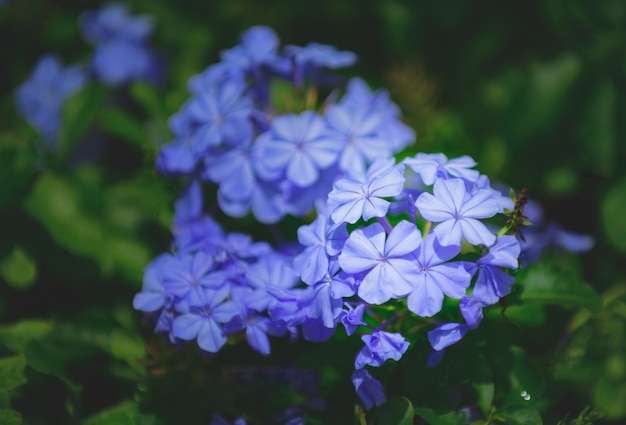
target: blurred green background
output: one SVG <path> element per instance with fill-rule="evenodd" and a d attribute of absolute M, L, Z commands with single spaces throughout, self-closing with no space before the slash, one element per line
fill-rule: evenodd
<path fill-rule="evenodd" d="M 414 151 L 473 156 L 481 172 L 516 189 L 527 188 L 530 197 L 543 203 L 547 217 L 574 232 L 594 235 L 596 247 L 580 258 L 556 253 L 548 260 L 592 285 L 604 297 L 602 311 L 546 306 L 539 327 L 527 329 L 520 340 L 548 389 L 544 406 L 538 405 L 546 423 L 569 423 L 588 405 L 603 411 L 604 418 L 592 423 L 624 423 L 626 416 L 626 279 L 623 266 L 626 255 L 626 5 L 623 0 L 429 1 L 321 0 L 316 2 L 231 0 L 195 1 L 127 0 L 132 13 L 150 15 L 156 25 L 150 42 L 166 59 L 166 81 L 155 87 L 137 83 L 125 91 L 107 92 L 96 86 L 72 99 L 65 112 L 66 133 L 80 139 L 91 125 L 95 129 L 84 142 L 100 146 L 99 161 L 74 166 L 69 155 L 41 160 L 34 147 L 37 134 L 14 110 L 13 91 L 25 80 L 41 55 L 55 51 L 66 64 L 86 63 L 93 48 L 82 40 L 76 21 L 81 12 L 102 5 L 94 1 L 7 0 L 0 7 L 0 234 L 0 423 L 157 423 L 175 413 L 156 409 L 166 387 L 150 381 L 160 372 L 147 369 L 135 360 L 149 358 L 154 364 L 179 367 L 185 361 L 150 337 L 130 303 L 141 286 L 142 269 L 151 258 L 168 249 L 172 205 L 181 184 L 154 173 L 153 164 L 159 144 L 168 140 L 166 121 L 188 97 L 187 79 L 218 60 L 219 52 L 236 44 L 240 33 L 252 25 L 268 25 L 276 31 L 283 45 L 317 42 L 356 52 L 360 61 L 344 75 L 362 77 L 373 87 L 386 87 L 417 135 Z M 191 370 L 169 388 L 194 386 Z M 191 412 L 202 401 L 190 399 L 176 406 Z M 254 229 L 254 222 L 242 220 L 243 229 Z M 179 423 L 199 423 L 200 415 Z"/>

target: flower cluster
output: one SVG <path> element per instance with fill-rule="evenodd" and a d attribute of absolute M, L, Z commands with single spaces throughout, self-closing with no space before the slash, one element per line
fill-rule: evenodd
<path fill-rule="evenodd" d="M 311 211 L 316 201 L 324 200 L 336 176 L 349 170 L 363 170 L 377 158 L 388 158 L 414 141 L 414 133 L 400 119 L 399 109 L 389 98 L 386 91 L 372 92 L 362 80 L 356 78 L 348 81 L 344 94 L 340 97 L 341 81 L 331 70 L 351 65 L 357 58 L 352 52 L 338 51 L 332 47 L 313 43 L 305 47 L 287 45 L 280 53 L 277 35 L 268 27 L 253 27 L 242 35 L 240 44 L 221 53 L 221 62 L 210 66 L 202 73 L 191 78 L 188 85 L 192 96 L 170 120 L 169 125 L 175 139 L 161 148 L 156 167 L 163 173 L 176 176 L 193 176 L 219 185 L 218 202 L 222 210 L 233 217 L 240 217 L 250 212 L 262 223 L 275 223 L 287 214 L 302 216 Z M 321 102 L 316 101 L 321 93 L 329 93 Z"/>
<path fill-rule="evenodd" d="M 287 336 L 319 343 L 333 336 L 339 327 L 349 336 L 358 335 L 364 344 L 355 356 L 352 382 L 366 409 L 386 401 L 383 385 L 367 369 L 380 367 L 389 360 L 398 361 L 416 340 L 414 323 L 424 323 L 432 350 L 429 365 L 437 365 L 446 349 L 481 324 L 484 309 L 511 293 L 522 250 L 519 234 L 507 234 L 506 215 L 513 210 L 521 217 L 519 206 L 490 185 L 489 179 L 474 169 L 476 162 L 468 156 L 449 159 L 443 154 L 418 153 L 397 163 L 393 156 L 413 140 L 413 132 L 401 123 L 399 111 L 384 91 L 372 92 L 361 79 L 348 80 L 343 97 L 336 88 L 338 77 L 330 71 L 355 62 L 355 55 L 322 45 L 287 46 L 279 53 L 277 36 L 267 27 L 253 27 L 242 35 L 241 44 L 221 53 L 221 61 L 189 80 L 192 96 L 168 122 L 176 140 L 162 146 L 156 165 L 163 174 L 188 178 L 190 182 L 175 206 L 173 252 L 157 257 L 145 270 L 143 290 L 134 297 L 134 308 L 144 312 L 156 331 L 178 346 L 191 341 L 204 351 L 216 354 L 228 341 L 230 335 L 243 334 L 251 348 L 264 355 L 271 353 L 270 336 Z M 202 182 L 217 183 L 217 202 L 224 213 L 238 218 L 251 212 L 260 223 L 275 223 L 288 214 L 301 217 L 315 209 L 315 219 L 297 229 L 299 249 L 254 242 L 248 235 L 227 232 L 203 211 Z M 316 96 L 329 86 L 334 87 L 319 105 Z M 437 320 L 447 298 L 445 313 L 446 321 Z"/>
<path fill-rule="evenodd" d="M 126 7 L 122 5 L 110 4 L 97 11 L 88 11 L 81 15 L 79 19 L 85 40 L 95 45 L 95 50 L 88 71 L 79 65 L 63 66 L 61 60 L 55 54 L 48 54 L 42 57 L 35 66 L 30 78 L 15 91 L 15 103 L 17 112 L 41 135 L 46 147 L 55 150 L 62 121 L 62 109 L 67 98 L 85 86 L 92 74 L 97 79 L 110 86 L 115 86 L 135 80 L 157 81 L 161 65 L 157 56 L 146 46 L 146 40 L 152 29 L 151 21 L 145 17 L 134 17 L 129 15 Z"/>
<path fill-rule="evenodd" d="M 15 102 L 18 113 L 24 117 L 32 127 L 40 133 L 46 145 L 51 148 L 56 141 L 61 124 L 61 116 L 63 104 L 67 98 L 82 87 L 86 80 L 86 74 L 77 66 L 64 67 L 58 57 L 54 55 L 46 55 L 39 60 L 28 80 L 15 91 Z"/>
<path fill-rule="evenodd" d="M 117 86 L 135 80 L 158 81 L 160 70 L 159 59 L 147 44 L 147 39 L 152 31 L 152 22 L 147 16 L 130 16 L 127 7 L 121 4 L 108 4 L 97 10 L 86 11 L 80 17 L 80 28 L 84 38 L 87 42 L 94 45 L 95 49 L 91 60 L 90 67 L 96 78 L 111 86 Z"/>

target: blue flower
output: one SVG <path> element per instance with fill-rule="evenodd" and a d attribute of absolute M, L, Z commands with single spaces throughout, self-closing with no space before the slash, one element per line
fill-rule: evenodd
<path fill-rule="evenodd" d="M 226 323 L 231 320 L 236 316 L 241 314 L 241 307 L 238 303 L 232 302 L 224 302 L 228 294 L 228 288 L 225 287 L 219 290 L 214 290 L 206 289 L 200 293 L 202 301 L 196 306 L 191 307 L 184 313 L 174 318 L 172 325 L 172 332 L 175 337 L 187 341 L 196 339 L 199 347 L 208 352 L 215 353 L 225 344 L 227 339 L 221 324 Z"/>
<path fill-rule="evenodd" d="M 418 265 L 406 255 L 420 247 L 421 235 L 415 225 L 405 220 L 397 224 L 386 239 L 384 229 L 380 224 L 375 223 L 363 229 L 357 229 L 353 231 L 346 242 L 342 252 L 339 257 L 339 264 L 344 271 L 350 273 L 367 272 L 358 289 L 358 296 L 370 304 L 383 304 L 391 298 L 401 298 L 413 291 L 414 287 L 412 282 L 419 273 Z"/>
<path fill-rule="evenodd" d="M 418 197 L 415 203 L 422 217 L 433 222 L 439 223 L 433 230 L 442 245 L 461 245 L 463 237 L 470 243 L 475 245 L 482 244 L 489 246 L 493 244 L 496 238 L 479 219 L 489 218 L 500 212 L 500 208 L 491 191 L 483 189 L 471 194 L 467 192 L 464 180 L 457 178 L 446 180 L 440 179 L 435 182 L 433 189 L 433 194 L 423 193 Z"/>
<path fill-rule="evenodd" d="M 46 145 L 54 149 L 61 123 L 61 113 L 65 100 L 84 85 L 86 78 L 85 74 L 76 66 L 64 67 L 56 55 L 46 55 L 38 61 L 29 79 L 22 84 L 15 92 L 15 101 L 17 112 L 27 120 L 31 126 L 40 133 Z"/>
<path fill-rule="evenodd" d="M 366 221 L 374 217 L 383 217 L 387 214 L 390 203 L 383 197 L 391 197 L 399 195 L 402 191 L 405 180 L 403 175 L 396 169 L 394 159 L 378 161 L 372 164 L 365 175 L 345 176 L 337 181 L 328 196 L 328 207 L 331 213 L 332 220 L 336 223 L 356 223 L 361 217 Z"/>
<path fill-rule="evenodd" d="M 192 98 L 185 107 L 185 111 L 189 114 L 190 119 L 195 127 L 193 136 L 194 150 L 201 154 L 206 153 L 208 148 L 224 143 L 227 139 L 240 141 L 245 140 L 249 132 L 249 119 L 252 108 L 251 100 L 245 96 L 244 87 L 232 81 L 228 81 L 220 87 L 217 93 L 202 93 Z"/>
<path fill-rule="evenodd" d="M 276 52 L 279 44 L 279 40 L 277 35 L 271 28 L 263 26 L 253 26 L 240 35 L 240 44 L 230 49 L 221 52 L 220 56 L 226 66 L 249 70 L 254 67 L 257 67 L 263 64 L 269 64 L 276 60 Z"/>
<path fill-rule="evenodd" d="M 162 277 L 162 270 L 166 265 L 167 262 L 172 261 L 172 257 L 166 254 L 162 254 L 151 261 L 144 271 L 143 283 L 143 287 L 142 291 L 136 294 L 133 300 L 133 307 L 137 310 L 145 312 L 155 312 L 160 310 L 170 301 L 170 297 L 165 289 Z"/>
<path fill-rule="evenodd" d="M 459 247 L 453 246 L 442 247 L 434 233 L 430 233 L 421 244 L 415 254 L 417 261 L 416 265 L 418 272 L 413 276 L 411 281 L 414 288 L 408 297 L 407 302 L 408 309 L 420 316 L 429 317 L 441 311 L 444 294 L 450 297 L 458 299 L 464 296 L 472 277 L 466 270 L 461 262 L 453 262 L 447 261 L 459 254 Z"/>
<path fill-rule="evenodd" d="M 378 367 L 382 366 L 384 362 L 390 359 L 398 361 L 410 346 L 408 342 L 400 333 L 391 333 L 377 330 L 370 334 L 363 335 L 361 338 L 365 345 L 358 353 L 355 360 L 355 369 L 361 369 L 367 365 Z"/>
<path fill-rule="evenodd" d="M 166 292 L 173 298 L 174 308 L 180 312 L 185 311 L 192 307 L 200 306 L 205 302 L 204 295 L 205 289 L 210 288 L 214 289 L 224 286 L 225 282 L 225 276 L 223 272 L 214 271 L 212 258 L 202 251 L 192 254 L 182 254 L 172 258 L 162 272 L 162 276 Z"/>
<path fill-rule="evenodd" d="M 487 305 L 495 304 L 500 298 L 509 294 L 515 280 L 512 276 L 503 271 L 500 267 L 513 269 L 517 269 L 519 265 L 518 259 L 520 255 L 521 248 L 519 243 L 514 236 L 504 235 L 499 237 L 494 245 L 490 248 L 489 253 L 480 258 L 476 262 L 478 276 L 474 286 L 473 295 Z"/>
<path fill-rule="evenodd" d="M 441 351 L 461 340 L 469 329 L 469 326 L 465 324 L 453 323 L 448 323 L 438 327 L 435 329 L 428 332 L 428 338 L 434 350 Z"/>
<path fill-rule="evenodd" d="M 262 178 L 269 181 L 279 178 L 284 174 L 288 181 L 299 187 L 309 187 L 319 179 L 320 171 L 329 167 L 336 161 L 340 147 L 336 141 L 329 136 L 324 122 L 315 112 L 306 111 L 299 115 L 290 114 L 277 117 L 272 121 L 270 131 L 259 136 L 256 141 L 256 147 L 260 150 L 259 159 L 256 166 Z"/>
<path fill-rule="evenodd" d="M 149 17 L 143 16 L 129 16 L 127 6 L 118 4 L 109 4 L 96 11 L 86 11 L 80 17 L 80 25 L 84 38 L 90 43 L 95 44 L 95 51 L 91 61 L 91 67 L 96 76 L 105 83 L 112 86 L 117 86 L 135 80 L 143 80 L 155 82 L 159 79 L 161 68 L 160 60 L 154 52 L 146 46 L 146 40 L 152 30 L 152 23 Z"/>
<path fill-rule="evenodd" d="M 420 175 L 425 185 L 432 185 L 439 178 L 447 179 L 453 177 L 463 178 L 468 181 L 473 182 L 477 180 L 479 176 L 479 171 L 470 169 L 478 164 L 469 156 L 463 156 L 449 160 L 444 154 L 440 153 L 432 154 L 419 153 L 414 157 L 410 158 L 406 158 L 403 162 Z"/>
<path fill-rule="evenodd" d="M 365 369 L 358 369 L 353 372 L 351 379 L 358 395 L 367 410 L 368 410 L 374 406 L 382 405 L 386 401 L 386 397 L 382 383 L 375 378 Z"/>
<path fill-rule="evenodd" d="M 459 305 L 462 315 L 470 329 L 476 329 L 479 325 L 483 318 L 483 308 L 484 304 L 480 299 L 474 296 L 464 297 L 460 301 Z"/>
<path fill-rule="evenodd" d="M 303 281 L 310 285 L 317 283 L 329 273 L 329 260 L 331 256 L 337 254 L 336 244 L 343 246 L 347 237 L 347 231 L 345 225 L 334 225 L 327 216 L 318 213 L 318 217 L 309 225 L 302 225 L 297 231 L 299 243 L 306 247 L 294 260 L 294 266 Z"/>
<path fill-rule="evenodd" d="M 365 172 L 366 164 L 371 163 L 380 158 L 388 158 L 392 156 L 393 148 L 380 130 L 385 118 L 380 114 L 362 107 L 358 108 L 341 105 L 331 105 L 326 110 L 324 115 L 333 138 L 342 145 L 339 160 L 339 168 L 343 171 L 352 171 Z"/>
<path fill-rule="evenodd" d="M 96 46 L 91 62 L 91 66 L 97 78 L 106 84 L 112 86 L 118 86 L 134 80 L 142 80 L 152 82 L 157 82 L 160 76 L 160 63 L 158 57 L 148 48 L 142 44 L 138 44 L 121 39 L 117 39 L 101 43 Z"/>
<path fill-rule="evenodd" d="M 360 325 L 365 325 L 365 322 L 363 320 L 363 315 L 366 304 L 359 304 L 354 308 L 346 303 L 347 310 L 342 311 L 342 314 L 340 315 L 340 319 L 346 330 L 346 335 L 352 335 Z"/>
<path fill-rule="evenodd" d="M 108 4 L 97 10 L 92 10 L 84 12 L 79 18 L 80 28 L 86 40 L 93 44 L 97 44 L 109 41 L 113 39 L 122 39 L 134 42 L 143 42 L 149 35 L 152 31 L 152 22 L 150 18 L 146 16 L 133 16 L 129 15 L 127 6 L 122 4 Z"/>

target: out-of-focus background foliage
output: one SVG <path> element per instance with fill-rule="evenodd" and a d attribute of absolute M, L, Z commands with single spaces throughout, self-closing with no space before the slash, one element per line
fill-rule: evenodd
<path fill-rule="evenodd" d="M 546 216 L 572 231 L 595 236 L 595 249 L 580 257 L 551 252 L 544 263 L 558 271 L 554 279 L 575 278 L 589 282 L 602 297 L 603 307 L 595 312 L 562 300 L 530 306 L 517 327 L 485 326 L 480 332 L 502 332 L 501 347 L 515 346 L 493 371 L 497 403 L 501 388 L 534 388 L 533 404 L 545 423 L 625 423 L 626 412 L 626 182 L 626 2 L 620 0 L 582 1 L 420 1 L 328 0 L 313 2 L 236 0 L 210 1 L 127 0 L 132 13 L 152 16 L 156 27 L 149 43 L 165 58 L 165 81 L 154 87 L 142 82 L 113 92 L 93 83 L 66 104 L 63 132 L 67 149 L 52 157 L 43 157 L 36 149 L 37 134 L 14 110 L 13 94 L 41 56 L 54 51 L 67 64 L 86 62 L 93 49 L 80 36 L 77 19 L 81 12 L 101 6 L 95 1 L 4 0 L 0 6 L 0 328 L 0 423 L 55 424 L 208 423 L 211 410 L 225 406 L 231 415 L 240 407 L 256 404 L 264 391 L 249 384 L 233 385 L 224 371 L 238 363 L 272 365 L 292 361 L 303 369 L 319 373 L 319 397 L 327 399 L 326 423 L 351 423 L 354 395 L 348 377 L 338 376 L 333 365 L 350 365 L 354 350 L 330 360 L 321 347 L 276 342 L 277 357 L 270 360 L 230 347 L 216 363 L 174 351 L 141 327 L 140 314 L 132 309 L 132 298 L 142 285 L 142 269 L 152 257 L 168 249 L 172 207 L 181 184 L 156 174 L 153 165 L 159 144 L 168 140 L 166 121 L 188 97 L 187 79 L 217 60 L 220 50 L 236 45 L 239 33 L 255 24 L 274 28 L 284 44 L 324 43 L 357 53 L 360 62 L 345 74 L 364 77 L 372 87 L 386 87 L 417 135 L 416 151 L 473 156 L 481 172 L 518 190 L 526 187 L 530 197 L 544 204 Z M 414 389 L 390 391 L 410 398 L 415 405 L 437 410 L 435 372 L 415 372 Z M 262 419 L 279 397 L 297 397 L 280 391 L 255 413 Z M 254 230 L 254 223 L 242 219 L 240 230 Z M 187 362 L 203 364 L 204 369 L 187 368 Z M 477 391 L 494 391 L 477 382 Z M 423 353 L 417 353 L 414 362 L 424 362 Z"/>

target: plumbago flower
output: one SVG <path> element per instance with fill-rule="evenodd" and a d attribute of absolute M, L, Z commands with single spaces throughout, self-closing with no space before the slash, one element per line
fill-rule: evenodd
<path fill-rule="evenodd" d="M 278 336 L 323 343 L 341 329 L 351 338 L 359 337 L 364 345 L 355 355 L 352 383 L 367 410 L 386 401 L 383 384 L 369 371 L 400 358 L 426 336 L 432 349 L 429 366 L 441 361 L 444 351 L 482 323 L 483 311 L 511 292 L 523 247 L 508 226 L 494 232 L 514 207 L 514 202 L 490 186 L 489 179 L 474 168 L 477 164 L 471 157 L 449 158 L 443 154 L 418 153 L 397 163 L 393 156 L 413 141 L 414 133 L 400 121 L 400 111 L 384 90 L 373 91 L 357 77 L 344 84 L 330 71 L 354 63 L 355 55 L 315 43 L 304 47 L 289 46 L 280 52 L 278 38 L 269 27 L 253 27 L 242 35 L 238 45 L 221 53 L 221 61 L 188 80 L 191 97 L 168 122 L 175 140 L 162 146 L 156 163 L 160 173 L 190 180 L 174 207 L 172 252 L 157 257 L 146 267 L 143 290 L 136 295 L 133 304 L 156 331 L 177 346 L 194 343 L 200 350 L 214 354 L 243 335 L 250 348 L 267 357 L 272 351 L 272 339 Z M 287 214 L 310 218 L 297 229 L 298 248 L 279 239 L 274 246 L 225 229 L 205 212 L 201 186 L 207 183 L 217 185 L 217 203 L 224 214 L 237 218 L 251 213 L 259 223 L 279 223 Z M 573 240 L 563 233 L 554 242 L 582 247 L 584 240 Z M 332 94 L 318 102 L 317 95 L 330 88 Z M 427 335 L 417 336 L 415 329 L 424 328 Z M 294 86 L 285 92 L 286 83 Z"/>
<path fill-rule="evenodd" d="M 311 212 L 317 202 L 324 202 L 336 179 L 344 172 L 356 170 L 364 174 L 367 167 L 378 158 L 388 158 L 413 142 L 415 133 L 400 120 L 399 110 L 383 89 L 373 93 L 361 79 L 351 79 L 347 84 L 333 71 L 353 64 L 357 59 L 355 53 L 336 50 L 333 46 L 312 43 L 304 47 L 289 45 L 280 51 L 278 36 L 268 27 L 256 26 L 243 33 L 239 44 L 221 53 L 221 61 L 208 67 L 204 72 L 190 78 L 188 85 L 192 95 L 169 122 L 175 140 L 162 146 L 157 159 L 157 168 L 163 173 L 175 177 L 199 175 L 204 181 L 218 185 L 218 204 L 225 213 L 233 217 L 242 217 L 250 213 L 261 223 L 276 223 L 288 214 L 301 217 Z M 285 83 L 294 85 L 292 90 L 284 90 Z M 325 99 L 320 94 L 330 93 Z"/>
<path fill-rule="evenodd" d="M 160 58 L 147 46 L 147 39 L 152 31 L 152 20 L 146 16 L 130 16 L 126 6 L 121 4 L 108 4 L 97 10 L 90 10 L 81 14 L 79 21 L 82 34 L 86 41 L 96 47 L 90 64 L 92 73 L 107 85 L 116 86 L 135 80 L 144 80 L 156 83 L 160 77 L 161 69 Z"/>
<path fill-rule="evenodd" d="M 87 80 L 85 72 L 75 65 L 64 67 L 57 56 L 49 54 L 41 58 L 37 63 L 29 79 L 22 84 L 15 92 L 15 102 L 18 113 L 25 118 L 32 127 L 40 133 L 47 148 L 55 150 L 62 119 L 61 112 L 66 99 L 81 88 Z"/>

